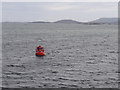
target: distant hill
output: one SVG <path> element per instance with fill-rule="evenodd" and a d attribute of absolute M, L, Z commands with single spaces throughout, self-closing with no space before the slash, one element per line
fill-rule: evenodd
<path fill-rule="evenodd" d="M 60 20 L 53 23 L 61 23 L 74 24 L 80 24 L 82 23 L 74 20 Z"/>
<path fill-rule="evenodd" d="M 117 24 L 118 22 L 118 18 L 102 18 L 95 20 L 88 23 L 93 23 L 106 24 Z"/>
<path fill-rule="evenodd" d="M 118 18 L 100 18 L 93 21 L 87 22 L 81 22 L 70 19 L 66 19 L 53 22 L 37 21 L 31 22 L 29 23 L 60 23 L 73 24 L 90 24 L 88 25 L 93 24 L 93 25 L 96 24 L 118 24 Z"/>

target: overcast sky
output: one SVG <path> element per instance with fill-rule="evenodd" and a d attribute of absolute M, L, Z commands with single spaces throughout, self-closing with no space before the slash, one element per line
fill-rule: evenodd
<path fill-rule="evenodd" d="M 63 19 L 71 19 L 79 21 L 89 21 L 104 17 L 118 17 L 118 3 L 116 2 L 65 2 L 56 2 L 58 3 L 50 2 L 35 2 L 37 3 L 31 2 L 3 2 L 2 7 L 2 19 L 4 22 L 7 21 L 27 22 L 28 21 L 55 21 Z"/>

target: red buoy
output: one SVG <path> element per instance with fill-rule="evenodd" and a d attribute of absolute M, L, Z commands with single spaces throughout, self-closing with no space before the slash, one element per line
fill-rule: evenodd
<path fill-rule="evenodd" d="M 38 46 L 36 49 L 36 56 L 44 56 L 45 55 L 44 50 L 45 49 L 41 46 Z"/>

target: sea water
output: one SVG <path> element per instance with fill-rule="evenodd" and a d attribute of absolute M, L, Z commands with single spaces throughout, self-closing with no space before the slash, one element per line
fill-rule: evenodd
<path fill-rule="evenodd" d="M 17 87 L 20 88 L 25 87 L 32 88 L 30 87 L 39 88 L 58 88 L 62 87 L 75 88 L 81 88 L 79 87 L 86 88 L 94 87 L 97 88 L 118 88 L 118 30 L 117 25 L 89 25 L 77 24 L 43 23 L 2 23 L 2 73 L 3 77 L 2 79 L 3 87 L 13 88 Z M 35 54 L 35 50 L 38 45 L 42 45 L 44 47 L 46 56 L 42 57 L 36 57 Z"/>

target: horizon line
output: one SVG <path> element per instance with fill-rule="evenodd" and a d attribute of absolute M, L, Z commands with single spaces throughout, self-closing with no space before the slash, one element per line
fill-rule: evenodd
<path fill-rule="evenodd" d="M 40 20 L 28 21 L 0 21 L 1 22 L 46 22 L 50 23 L 62 20 L 71 20 L 81 22 L 85 22 L 83 23 L 87 22 L 85 23 L 97 20 L 103 18 L 120 18 L 118 17 L 100 17 L 102 18 L 93 19 L 95 20 L 85 21 L 80 21 L 73 19 L 60 19 L 53 21 Z"/>

